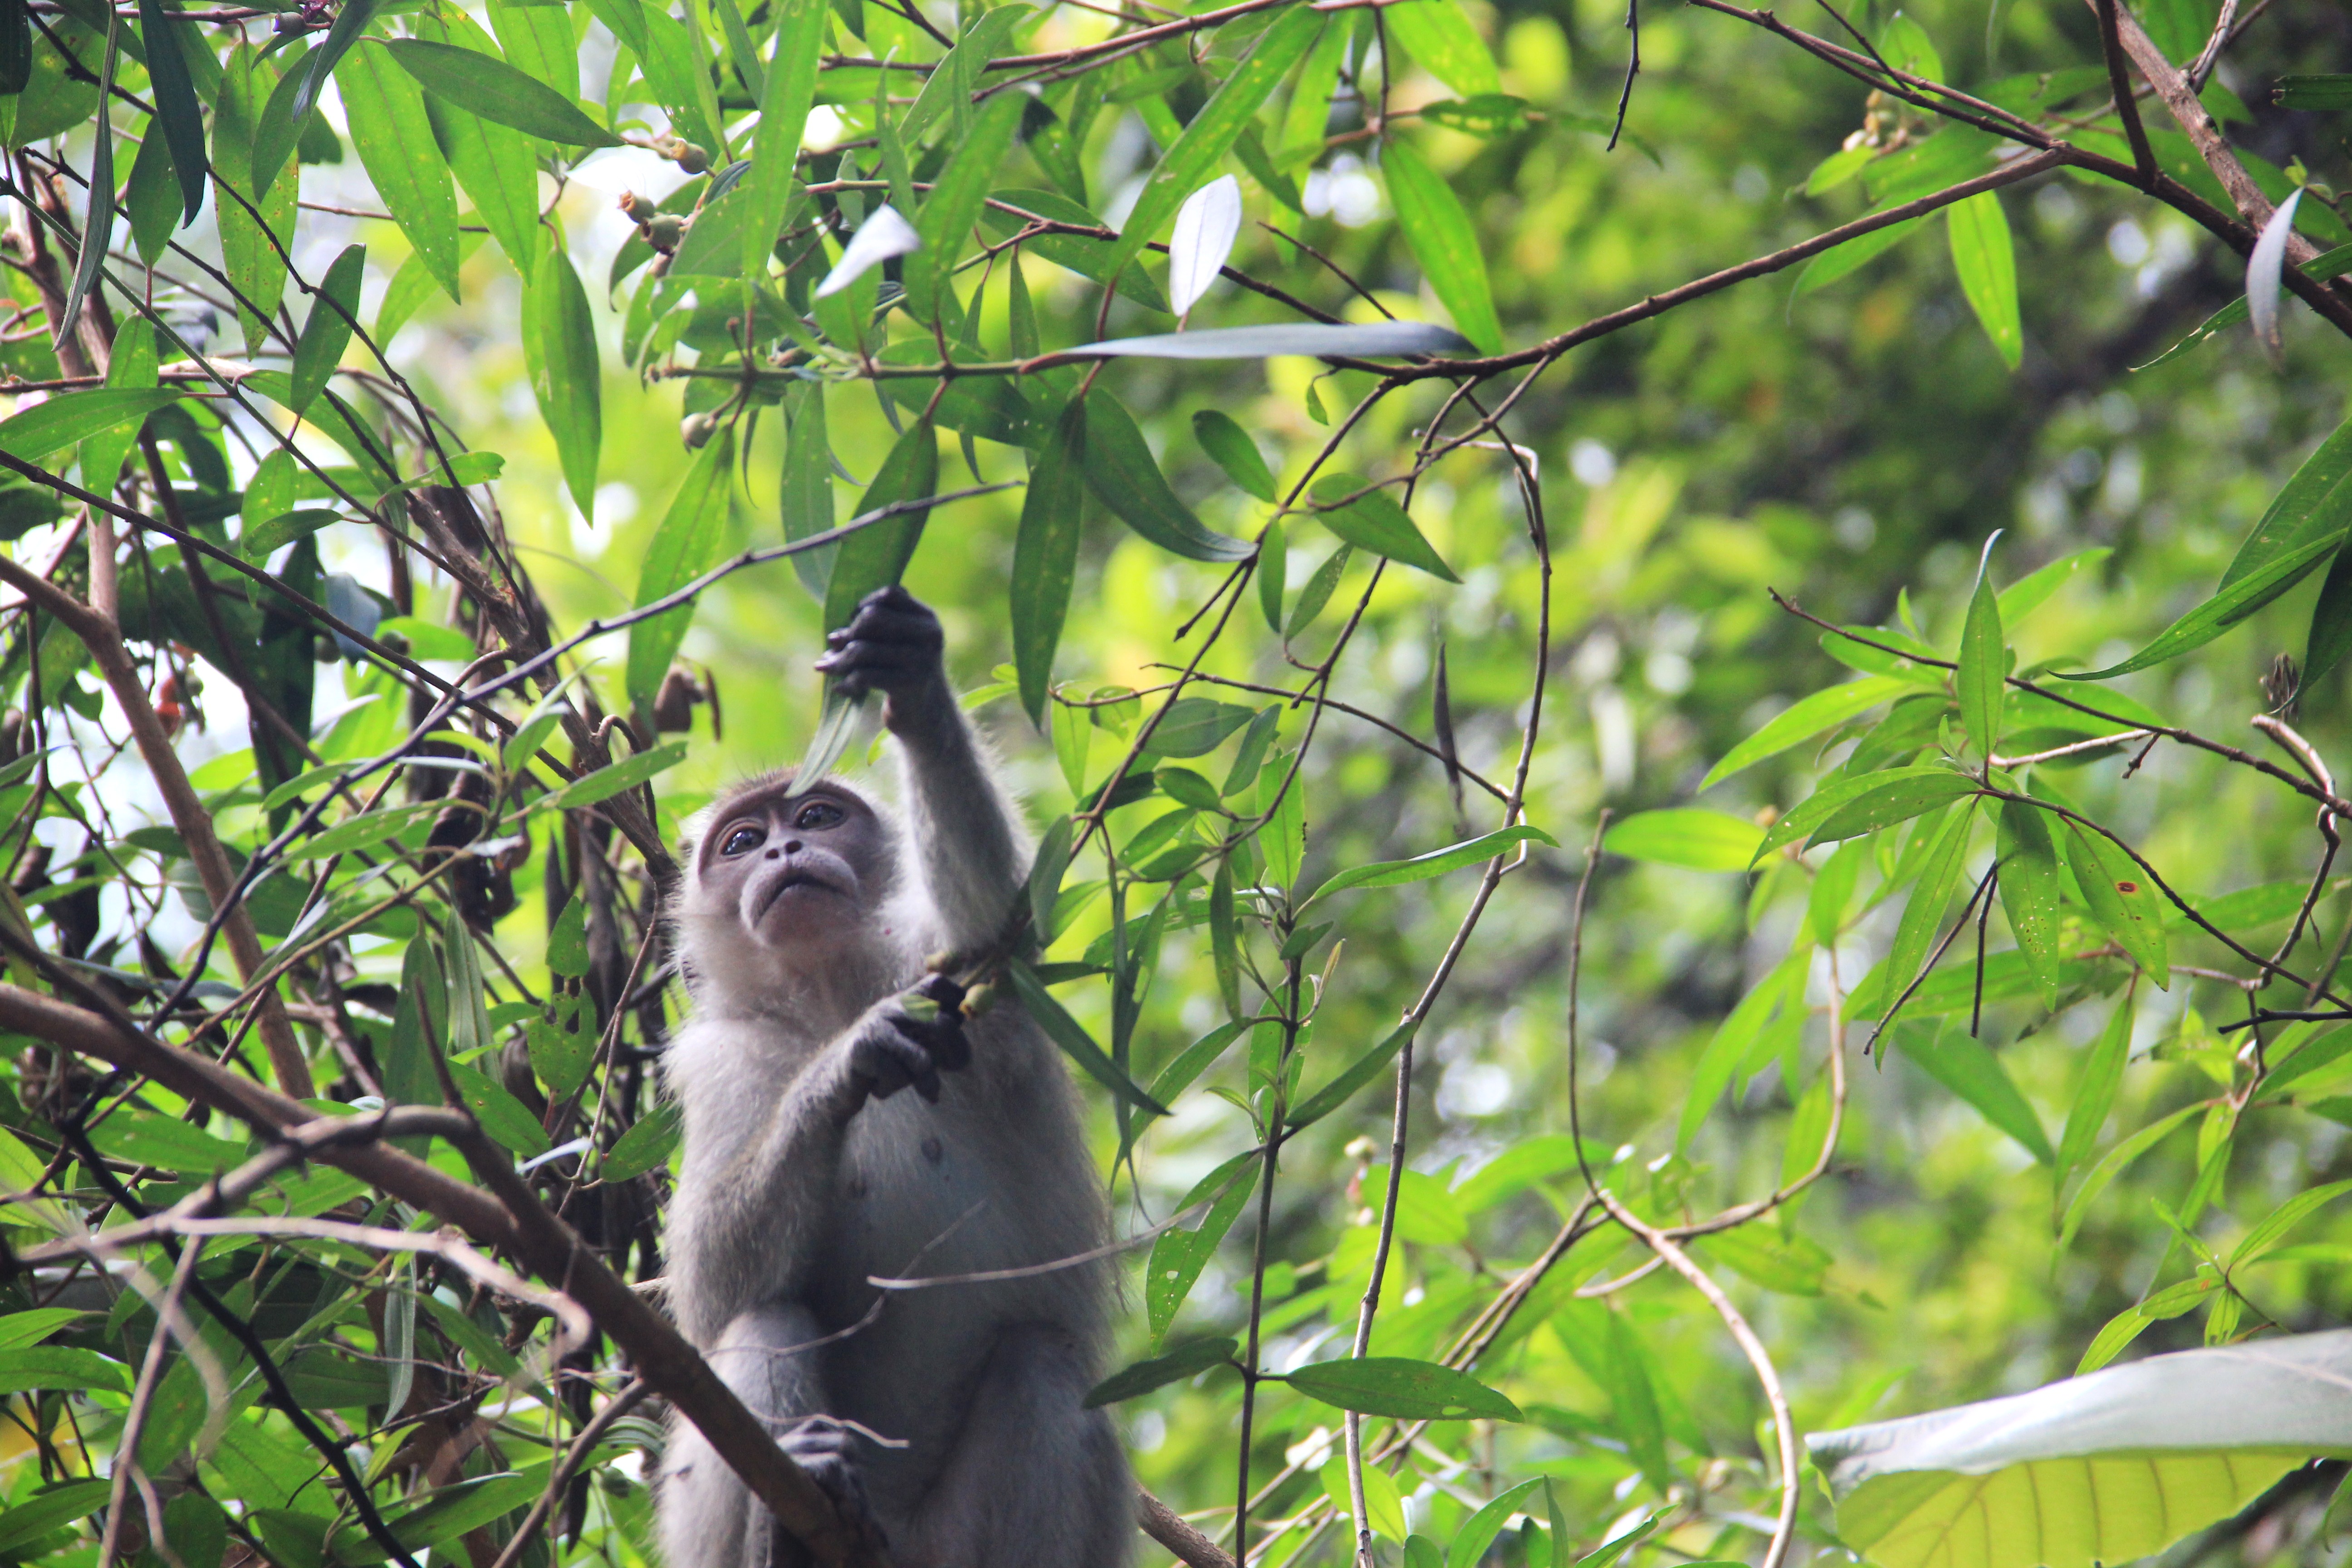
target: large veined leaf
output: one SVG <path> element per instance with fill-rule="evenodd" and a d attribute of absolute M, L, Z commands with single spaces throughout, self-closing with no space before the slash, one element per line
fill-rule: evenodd
<path fill-rule="evenodd" d="M 1808 1436 L 1809 1452 L 1835 1497 L 1840 1536 L 1880 1568 L 2082 1568 L 2137 1559 L 2237 1510 L 2294 1467 L 2313 1457 L 2352 1455 L 2352 1331 L 2334 1331 L 2163 1355 L 2052 1384 L 2032 1393 Z"/>
<path fill-rule="evenodd" d="M 1399 321 L 1360 324 L 1307 323 L 1208 330 L 1100 341 L 1055 353 L 1056 359 L 1143 357 L 1184 360 L 1252 359 L 1283 355 L 1387 357 L 1418 354 L 1458 354 L 1475 352 L 1475 345 L 1452 329 L 1427 323 Z"/>

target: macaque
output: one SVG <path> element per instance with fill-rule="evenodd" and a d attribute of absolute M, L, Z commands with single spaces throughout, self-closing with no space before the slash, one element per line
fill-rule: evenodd
<path fill-rule="evenodd" d="M 681 1331 L 850 1517 L 878 1527 L 898 1568 L 1122 1568 L 1133 1536 L 1134 1489 L 1107 1413 L 1081 1407 L 1100 1370 L 1114 1280 L 1101 1259 L 1048 1268 L 1101 1247 L 1108 1216 L 1066 1073 L 1047 1037 L 1013 1005 L 965 1019 L 961 987 L 944 974 L 925 975 L 927 954 L 991 952 L 1011 934 L 1031 851 L 945 677 L 937 616 L 901 588 L 871 595 L 817 663 L 854 694 L 879 690 L 900 761 L 905 821 L 836 778 L 795 794 L 789 773 L 760 778 L 728 794 L 698 823 L 672 913 L 693 1016 L 666 1049 L 664 1081 L 684 1110 L 684 1159 L 668 1225 L 670 1300 Z M 668 1568 L 785 1568 L 801 1555 L 695 1427 L 677 1423 L 662 1468 L 658 1506 Z M 869 1279 L 942 1278 L 1011 1269 L 1021 1277 L 883 1292 Z"/>

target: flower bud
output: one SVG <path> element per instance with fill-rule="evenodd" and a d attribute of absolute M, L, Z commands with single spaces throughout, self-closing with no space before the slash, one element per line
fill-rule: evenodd
<path fill-rule="evenodd" d="M 705 412 L 690 415 L 684 419 L 681 426 L 681 439 L 688 449 L 698 449 L 706 445 L 715 432 L 717 422 L 710 414 Z"/>

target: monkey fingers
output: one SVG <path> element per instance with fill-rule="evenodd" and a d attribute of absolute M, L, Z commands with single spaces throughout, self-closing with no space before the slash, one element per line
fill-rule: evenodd
<path fill-rule="evenodd" d="M 877 1546 L 882 1543 L 882 1531 L 873 1516 L 855 1457 L 853 1435 L 844 1424 L 828 1415 L 810 1415 L 777 1437 L 779 1447 L 826 1493 L 845 1522 Z M 809 1561 L 799 1542 L 777 1526 L 771 1560 L 780 1568 L 794 1568 Z"/>
<path fill-rule="evenodd" d="M 954 1005 L 941 1007 L 936 1018 L 919 1018 L 902 1012 L 890 1015 L 891 1026 L 920 1047 L 938 1071 L 961 1071 L 971 1064 L 971 1050 L 961 1013 Z M 936 1100 L 936 1093 L 926 1097 Z"/>
<path fill-rule="evenodd" d="M 910 1021 L 894 1011 L 870 1015 L 849 1047 L 848 1071 L 867 1096 L 884 1100 L 910 1085 L 925 1100 L 936 1102 L 940 1091 L 939 1067 L 926 1042 L 909 1033 Z"/>
<path fill-rule="evenodd" d="M 839 677 L 843 689 L 856 696 L 876 689 L 889 693 L 910 690 L 940 677 L 944 639 L 936 615 L 904 589 L 894 585 L 867 595 L 849 624 L 827 634 L 828 652 L 815 662 L 818 670 Z"/>

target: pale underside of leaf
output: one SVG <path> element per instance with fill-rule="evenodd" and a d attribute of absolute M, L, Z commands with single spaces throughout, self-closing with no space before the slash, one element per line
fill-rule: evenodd
<path fill-rule="evenodd" d="M 1469 341 L 1449 328 L 1421 322 L 1390 321 L 1361 324 L 1306 323 L 1211 330 L 1108 340 L 1058 352 L 1055 357 L 1065 360 L 1133 356 L 1184 360 L 1250 359 L 1282 355 L 1379 357 L 1421 354 L 1458 354 L 1475 352 Z"/>
<path fill-rule="evenodd" d="M 1239 181 L 1230 173 L 1202 187 L 1188 197 L 1176 215 L 1170 245 L 1169 295 L 1178 315 L 1187 312 L 1216 279 L 1237 238 L 1244 210 Z"/>
<path fill-rule="evenodd" d="M 912 225 L 891 205 L 884 202 L 856 230 L 839 259 L 814 290 L 814 298 L 827 298 L 848 287 L 857 278 L 889 258 L 909 254 L 921 247 L 921 239 Z"/>

